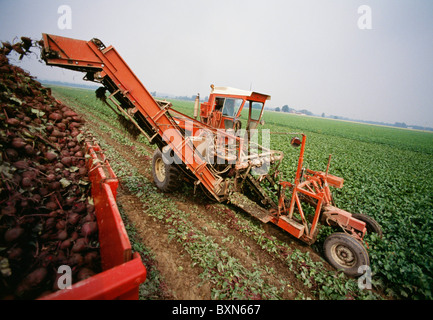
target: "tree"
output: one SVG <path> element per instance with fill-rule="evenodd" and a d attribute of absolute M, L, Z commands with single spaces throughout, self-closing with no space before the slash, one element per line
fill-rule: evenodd
<path fill-rule="evenodd" d="M 285 105 L 282 107 L 282 111 L 285 112 L 290 112 L 290 107 L 289 109 L 288 105 Z"/>
<path fill-rule="evenodd" d="M 310 116 L 314 114 L 308 110 L 304 109 L 303 109 L 298 112 L 302 113 L 306 115 L 310 115 Z"/>
<path fill-rule="evenodd" d="M 281 111 L 280 107 L 276 107 L 275 110 L 275 111 L 280 112 Z"/>
<path fill-rule="evenodd" d="M 321 117 L 325 117 L 325 113 L 322 113 Z"/>
<path fill-rule="evenodd" d="M 402 122 L 395 122 L 394 126 L 397 127 L 403 128 L 407 128 L 407 126 L 404 122 L 400 123 Z"/>

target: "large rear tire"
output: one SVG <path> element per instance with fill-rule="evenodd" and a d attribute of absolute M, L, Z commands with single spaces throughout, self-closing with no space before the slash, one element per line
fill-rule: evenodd
<path fill-rule="evenodd" d="M 156 149 L 153 155 L 152 164 L 152 173 L 154 181 L 157 187 L 164 192 L 170 192 L 174 191 L 179 188 L 180 181 L 179 177 L 180 173 L 178 169 L 174 163 L 169 163 L 164 157 L 162 153 L 159 149 Z"/>
<path fill-rule="evenodd" d="M 359 272 L 359 267 L 364 266 L 369 266 L 370 264 L 368 253 L 365 247 L 357 240 L 351 236 L 345 233 L 334 233 L 327 237 L 324 243 L 324 249 L 325 257 L 332 266 L 338 270 L 342 270 L 346 274 L 350 276 L 359 276 L 364 272 Z"/>

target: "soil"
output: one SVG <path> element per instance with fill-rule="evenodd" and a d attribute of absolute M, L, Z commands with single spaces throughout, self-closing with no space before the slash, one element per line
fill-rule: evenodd
<path fill-rule="evenodd" d="M 136 240 L 141 242 L 151 253 L 153 257 L 143 257 L 147 269 L 156 268 L 162 280 L 156 299 L 193 300 L 211 300 L 211 285 L 204 282 L 199 276 L 202 271 L 198 266 L 191 267 L 192 261 L 179 243 L 169 240 L 167 227 L 161 222 L 148 215 L 143 208 L 143 204 L 135 195 L 122 185 L 121 178 L 117 196 L 118 205 L 126 215 L 126 219 L 134 226 L 137 232 Z M 183 191 L 164 195 L 171 199 L 178 209 L 189 213 L 191 221 L 209 235 L 232 256 L 241 261 L 245 267 L 256 265 L 265 265 L 275 270 L 275 275 L 269 273 L 265 280 L 276 286 L 281 286 L 280 279 L 284 279 L 290 283 L 290 289 L 285 290 L 280 298 L 289 300 L 295 298 L 300 291 L 307 297 L 314 298 L 306 287 L 302 284 L 282 261 L 274 257 L 262 249 L 256 242 L 234 229 L 218 230 L 211 226 L 217 223 L 226 223 L 223 216 L 216 214 L 218 204 L 210 200 L 201 192 L 193 196 L 185 195 Z M 109 134 L 99 129 L 102 120 L 96 119 L 90 115 L 81 113 L 86 121 L 86 126 L 94 135 L 97 139 L 113 148 L 126 160 L 151 181 L 153 181 L 151 171 L 151 157 L 147 155 L 137 155 L 131 151 L 131 147 L 120 143 L 112 139 Z M 304 244 L 271 224 L 263 224 L 264 230 L 269 234 L 304 252 L 309 252 L 315 261 L 320 261 L 327 266 L 326 262 L 309 246 Z M 248 253 L 239 249 L 235 242 L 231 243 L 221 241 L 229 236 L 233 236 L 248 245 L 252 249 Z M 53 95 L 76 112 L 80 114 L 80 110 L 74 102 L 63 96 L 53 90 Z M 119 130 L 105 121 L 103 124 L 122 134 Z M 152 155 L 153 149 L 141 143 Z M 238 209 L 227 206 L 227 210 L 236 210 Z M 191 210 L 192 206 L 200 210 Z M 110 163 L 114 160 L 109 159 Z"/>

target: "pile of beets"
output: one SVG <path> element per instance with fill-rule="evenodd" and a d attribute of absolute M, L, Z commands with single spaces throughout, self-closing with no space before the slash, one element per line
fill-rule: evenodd
<path fill-rule="evenodd" d="M 86 167 L 83 133 L 80 129 L 84 120 L 72 110 L 52 97 L 49 89 L 44 87 L 27 73 L 20 68 L 9 63 L 7 46 L 4 42 L 0 52 L 0 299 L 36 299 L 59 289 L 59 280 L 64 273 L 59 271 L 59 266 L 66 265 L 72 269 L 72 284 L 92 276 L 101 271 L 96 217 L 90 190 L 91 186 Z M 25 47 L 24 40 L 19 48 Z"/>

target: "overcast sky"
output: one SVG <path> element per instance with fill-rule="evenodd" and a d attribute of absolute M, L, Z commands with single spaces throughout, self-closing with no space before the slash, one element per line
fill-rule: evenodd
<path fill-rule="evenodd" d="M 254 90 L 272 95 L 267 107 L 288 106 L 297 109 L 307 109 L 316 114 L 336 115 L 356 119 L 413 124 L 433 127 L 433 0 L 427 0 L 255 0 L 213 0 L 125 0 L 121 1 L 101 0 L 72 1 L 42 0 L 24 1 L 0 0 L 0 41 L 12 41 L 15 36 L 28 36 L 40 40 L 42 32 L 85 40 L 95 37 L 115 47 L 149 91 L 190 96 L 199 93 L 203 98 L 209 94 L 211 84 Z M 33 56 L 15 62 L 39 79 L 79 82 L 83 74 L 43 65 Z M 58 21 L 66 17 L 57 10 L 62 4 L 71 7 L 71 28 L 59 28 Z M 366 11 L 358 12 L 358 8 L 366 4 L 371 10 L 371 16 Z M 371 29 L 361 29 L 359 25 L 368 27 L 367 17 L 371 17 Z"/>

